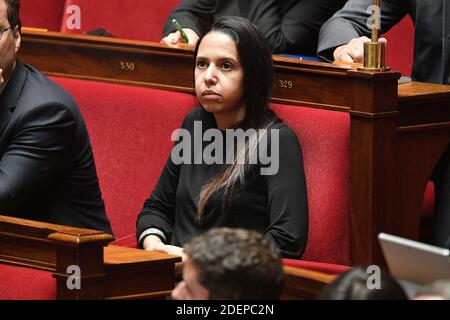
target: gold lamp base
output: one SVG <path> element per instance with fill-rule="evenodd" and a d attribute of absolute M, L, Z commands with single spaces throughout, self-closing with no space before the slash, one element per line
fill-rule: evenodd
<path fill-rule="evenodd" d="M 387 71 L 391 69 L 385 66 L 385 43 L 381 42 L 365 42 L 364 45 L 364 66 L 357 69 L 360 71 Z"/>

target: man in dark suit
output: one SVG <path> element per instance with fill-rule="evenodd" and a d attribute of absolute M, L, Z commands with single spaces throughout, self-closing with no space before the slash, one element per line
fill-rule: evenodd
<path fill-rule="evenodd" d="M 16 57 L 21 42 L 19 12 L 20 0 L 0 0 L 0 181 L 0 214 L 72 226 L 96 229 L 112 233 L 111 227 L 106 215 L 100 191 L 90 142 L 85 124 L 75 103 L 68 93 L 33 68 L 18 61 Z"/>
<path fill-rule="evenodd" d="M 162 42 L 171 45 L 183 41 L 171 22 L 174 17 L 181 24 L 189 38 L 189 43 L 195 44 L 199 38 L 209 30 L 213 22 L 224 16 L 239 16 L 247 18 L 257 26 L 266 37 L 274 53 L 296 53 L 312 56 L 316 56 L 318 34 L 322 24 L 338 10 L 343 6 L 346 0 L 182 0 L 179 6 L 169 15 L 164 28 Z"/>
<path fill-rule="evenodd" d="M 381 16 L 380 23 L 381 33 L 386 32 L 408 13 L 414 21 L 415 29 L 414 63 L 412 74 L 412 79 L 416 81 L 429 82 L 443 84 L 450 84 L 450 1 L 446 0 L 382 0 L 381 5 Z M 351 62 L 363 62 L 363 43 L 369 41 L 371 29 L 368 21 L 371 11 L 367 9 L 372 5 L 372 0 L 349 0 L 346 5 L 324 24 L 320 32 L 318 51 L 319 57 L 329 61 L 333 60 Z M 450 244 L 450 191 L 450 145 L 440 160 L 432 175 L 435 185 L 435 214 L 433 236 L 433 244 L 440 246 L 445 246 L 447 238 Z"/>

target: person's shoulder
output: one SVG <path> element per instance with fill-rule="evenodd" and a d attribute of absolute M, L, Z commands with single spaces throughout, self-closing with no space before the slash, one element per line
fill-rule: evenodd
<path fill-rule="evenodd" d="M 19 102 L 19 104 L 30 106 L 58 105 L 72 107 L 76 104 L 71 95 L 63 88 L 48 78 L 32 66 L 26 64 L 22 64 L 26 70 L 27 76 Z"/>
<path fill-rule="evenodd" d="M 272 124 L 269 128 L 269 130 L 277 130 L 279 133 L 279 137 L 284 140 L 290 140 L 299 142 L 296 134 L 293 129 L 290 128 L 286 123 L 281 120 L 278 120 Z"/>

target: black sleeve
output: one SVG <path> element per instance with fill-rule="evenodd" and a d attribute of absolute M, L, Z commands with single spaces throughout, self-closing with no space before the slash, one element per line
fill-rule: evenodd
<path fill-rule="evenodd" d="M 274 174 L 270 175 L 266 175 L 268 198 L 268 206 L 270 222 L 266 234 L 280 250 L 283 257 L 290 258 L 299 258 L 305 249 L 307 239 L 308 227 L 308 217 L 307 194 L 301 147 L 296 135 L 288 126 L 284 125 L 279 129 L 279 162 L 278 171 Z M 275 142 L 271 136 L 271 145 Z"/>
<path fill-rule="evenodd" d="M 166 242 L 170 243 L 172 237 L 173 231 L 175 211 L 175 199 L 179 176 L 180 166 L 173 163 L 170 156 L 169 157 L 161 174 L 156 186 L 151 195 L 144 203 L 143 208 L 140 213 L 137 220 L 136 233 L 138 243 L 140 235 L 148 228 L 156 228 L 162 231 L 166 238 Z"/>
<path fill-rule="evenodd" d="M 249 14 L 249 19 L 256 24 L 265 35 L 274 53 L 298 53 L 306 55 L 315 55 L 317 50 L 317 46 L 319 31 L 323 23 L 342 7 L 346 0 L 312 0 L 290 1 L 281 2 L 276 0 L 268 0 L 264 1 L 255 1 L 256 4 L 253 10 Z"/>
<path fill-rule="evenodd" d="M 166 243 L 170 243 L 173 235 L 173 231 L 175 215 L 175 207 L 176 193 L 178 186 L 181 164 L 175 164 L 172 160 L 171 154 L 170 154 L 157 183 L 151 195 L 144 203 L 143 208 L 138 216 L 136 224 L 136 233 L 137 241 L 141 247 L 143 241 L 139 242 L 140 235 L 147 229 L 152 228 L 156 228 L 163 232 L 166 238 Z M 189 126 L 193 123 L 197 110 L 193 109 L 185 118 L 181 127 L 182 130 L 188 130 Z M 181 139 L 173 145 L 175 146 L 179 143 L 183 141 Z"/>
<path fill-rule="evenodd" d="M 371 10 L 369 9 L 372 4 L 372 0 L 349 0 L 344 7 L 322 26 L 319 36 L 318 55 L 321 59 L 328 61 L 332 61 L 335 48 L 347 43 L 352 39 L 364 36 L 370 37 L 371 31 L 369 20 L 371 15 Z M 381 3 L 381 33 L 385 33 L 405 16 L 408 11 L 409 1 L 399 0 L 383 0 Z"/>
<path fill-rule="evenodd" d="M 69 108 L 61 104 L 55 103 L 40 106 L 25 114 L 17 121 L 15 133 L 9 145 L 0 160 L 0 211 L 7 211 L 16 209 L 24 201 L 37 190 L 44 187 L 61 175 L 64 165 L 64 158 L 70 147 L 74 136 L 75 126 L 74 117 Z"/>
<path fill-rule="evenodd" d="M 200 37 L 208 31 L 211 27 L 216 5 L 216 0 L 182 0 L 178 7 L 168 16 L 163 29 L 163 38 L 176 30 L 172 23 L 172 19 L 175 18 L 180 23 L 182 27 L 191 29 L 197 33 Z"/>

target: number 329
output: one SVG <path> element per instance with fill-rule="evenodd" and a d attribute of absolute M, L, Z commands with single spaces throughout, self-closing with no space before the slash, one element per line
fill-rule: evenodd
<path fill-rule="evenodd" d="M 279 86 L 282 88 L 293 89 L 293 83 L 292 81 L 284 80 L 279 80 Z"/>

